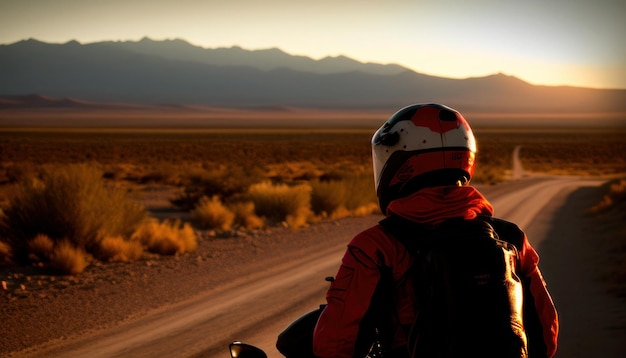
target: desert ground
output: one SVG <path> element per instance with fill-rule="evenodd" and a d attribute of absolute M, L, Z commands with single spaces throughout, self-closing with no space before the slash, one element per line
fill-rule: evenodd
<path fill-rule="evenodd" d="M 0 267 L 0 301 L 0 357 L 143 357 L 227 357 L 227 343 L 234 340 L 241 340 L 263 347 L 271 358 L 279 356 L 274 347 L 276 335 L 294 319 L 323 303 L 327 284 L 323 277 L 334 275 L 346 244 L 355 234 L 381 220 L 380 214 L 320 221 L 295 230 L 280 226 L 257 230 L 236 230 L 225 233 L 196 229 L 198 247 L 194 252 L 171 256 L 149 256 L 135 262 L 95 263 L 76 276 L 49 276 L 32 266 Z M 607 220 L 585 214 L 603 195 L 599 187 L 615 169 L 623 173 L 623 137 L 620 133 L 590 132 L 560 132 L 550 137 L 542 137 L 533 132 L 504 137 L 498 132 L 478 132 L 483 162 L 491 162 L 495 173 L 509 167 L 508 155 L 516 145 L 522 145 L 528 169 L 539 172 L 547 168 L 551 175 L 530 175 L 514 164 L 518 171 L 512 179 L 492 185 L 485 183 L 478 187 L 495 206 L 497 216 L 514 221 L 524 229 L 542 258 L 540 265 L 560 314 L 561 330 L 558 357 L 622 357 L 625 348 L 626 314 L 624 299 L 615 288 L 615 275 L 622 273 L 609 271 L 611 248 L 606 246 L 623 226 L 623 220 Z M 132 149 L 141 161 L 172 154 L 174 161 L 186 156 L 201 161 L 208 145 L 220 147 L 219 157 L 232 157 L 239 142 L 219 141 L 227 132 L 213 133 L 194 147 L 179 139 L 171 142 L 158 136 L 145 139 L 134 134 L 104 133 L 97 143 L 103 144 L 91 148 L 92 138 L 83 132 L 60 135 L 54 132 L 22 136 L 7 132 L 2 138 L 4 159 L 38 163 L 55 156 L 75 160 L 107 159 L 116 164 Z M 301 157 L 311 158 L 309 147 L 300 145 L 299 137 L 288 131 L 280 136 L 264 134 L 244 137 L 254 149 L 246 160 L 256 160 L 252 153 L 267 159 L 280 152 L 280 159 L 294 161 Z M 349 162 L 367 163 L 370 159 L 368 133 L 359 131 L 346 138 L 343 132 L 308 132 L 306 138 L 321 138 L 329 143 L 323 153 L 332 150 L 331 160 L 337 161 L 340 154 Z M 137 197 L 154 217 L 188 219 L 189 212 L 172 206 L 172 186 L 147 183 Z M 113 136 L 126 138 L 120 143 L 131 143 L 119 150 L 106 145 Z M 286 143 L 291 144 L 289 153 L 280 150 Z M 112 174 L 126 175 L 125 167 Z M 137 169 L 131 166 L 128 172 L 134 176 Z"/>
<path fill-rule="evenodd" d="M 242 340 L 263 347 L 270 357 L 280 357 L 272 346 L 275 335 L 293 319 L 322 302 L 326 285 L 323 278 L 334 273 L 346 243 L 357 232 L 376 223 L 380 216 L 371 215 L 322 222 L 297 230 L 279 228 L 249 233 L 233 233 L 232 237 L 215 237 L 212 232 L 199 231 L 199 247 L 195 252 L 178 256 L 95 266 L 75 277 L 39 276 L 28 268 L 7 268 L 0 271 L 1 278 L 9 283 L 0 310 L 1 324 L 0 355 L 5 357 L 84 356 L 139 356 L 226 357 L 228 340 Z M 549 184 L 555 194 L 546 197 L 536 213 L 532 213 L 521 223 L 542 257 L 541 267 L 559 311 L 561 322 L 561 343 L 557 357 L 620 357 L 626 347 L 623 338 L 626 327 L 626 311 L 623 302 L 607 292 L 607 283 L 599 275 L 604 255 L 603 248 L 593 244 L 603 235 L 611 235 L 610 228 L 598 227 L 594 219 L 583 214 L 584 209 L 598 201 L 600 180 L 583 180 L 577 184 L 568 179 Z M 253 301 L 264 288 L 253 284 L 272 285 L 278 275 L 293 276 L 315 260 L 311 257 L 324 257 L 332 261 L 323 271 L 311 273 L 319 282 L 289 283 L 299 291 L 309 289 L 303 297 L 281 296 L 279 288 L 266 289 L 263 300 Z M 487 197 L 495 199 L 496 213 L 506 214 L 507 208 L 523 206 L 505 201 L 508 193 L 517 193 L 526 201 L 531 196 L 521 188 L 533 186 L 536 194 L 549 185 L 545 179 L 526 178 L 480 188 Z M 180 320 L 187 306 L 205 300 L 205 310 L 215 310 L 206 322 L 196 322 L 194 317 L 203 315 L 200 311 L 188 313 L 181 326 L 169 332 L 167 326 Z M 251 309 L 237 314 L 237 301 L 241 301 Z M 159 209 L 156 191 L 151 197 L 153 210 Z M 145 350 L 132 344 L 159 347 Z M 135 332 L 119 338 L 117 332 Z M 269 302 L 283 302 L 275 308 Z M 226 320 L 226 326 L 213 324 Z M 168 205 L 166 198 L 162 198 L 163 207 Z M 253 302 L 244 301 L 248 294 Z M 270 316 L 257 316 L 264 311 Z"/>

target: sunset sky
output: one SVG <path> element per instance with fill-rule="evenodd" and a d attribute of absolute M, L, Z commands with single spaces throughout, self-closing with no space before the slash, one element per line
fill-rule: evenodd
<path fill-rule="evenodd" d="M 73 39 L 83 43 L 113 40 L 139 40 L 146 36 L 156 40 L 180 38 L 198 46 L 209 48 L 239 46 L 250 50 L 277 47 L 292 55 L 305 55 L 317 59 L 327 56 L 344 55 L 363 62 L 396 63 L 425 74 L 456 78 L 482 76 L 500 72 L 515 76 L 534 84 L 565 85 L 605 88 L 626 88 L 626 0 L 361 0 L 324 0 L 308 1 L 286 0 L 178 0 L 174 1 L 144 0 L 0 0 L 0 44 L 10 44 L 30 37 L 46 42 L 63 43 Z"/>

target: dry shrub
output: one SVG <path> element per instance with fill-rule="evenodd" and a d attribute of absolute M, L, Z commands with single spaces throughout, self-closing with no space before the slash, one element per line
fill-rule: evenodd
<path fill-rule="evenodd" d="M 299 211 L 291 215 L 287 215 L 283 224 L 289 227 L 294 229 L 303 227 L 307 225 L 311 218 L 311 214 L 309 209 L 302 208 Z"/>
<path fill-rule="evenodd" d="M 49 261 L 52 255 L 54 250 L 54 241 L 48 236 L 44 234 L 38 234 L 32 239 L 28 241 L 29 255 L 30 260 L 34 262 L 45 262 Z"/>
<path fill-rule="evenodd" d="M 285 184 L 273 184 L 269 182 L 261 182 L 250 187 L 248 191 L 248 197 L 254 204 L 255 210 L 258 215 L 265 218 L 271 222 L 278 223 L 282 222 L 294 228 L 302 226 L 306 223 L 311 214 L 310 205 L 310 199 L 311 187 L 308 185 L 289 186 Z"/>
<path fill-rule="evenodd" d="M 311 184 L 312 188 L 311 199 L 311 206 L 314 213 L 323 217 L 338 218 L 353 215 L 365 215 L 373 213 L 377 210 L 377 201 L 373 181 L 371 175 L 359 174 L 351 174 L 339 179 L 324 181 L 313 181 Z"/>
<path fill-rule="evenodd" d="M 97 251 L 97 255 L 100 260 L 112 262 L 123 262 L 136 261 L 142 257 L 144 249 L 141 243 L 137 241 L 129 241 L 120 236 L 116 236 L 112 237 L 106 237 L 100 241 L 98 250 Z"/>
<path fill-rule="evenodd" d="M 55 242 L 65 239 L 70 240 L 75 246 L 88 252 L 94 251 L 102 237 L 119 235 L 128 237 L 146 216 L 145 208 L 129 199 L 123 191 L 111 189 L 105 185 L 100 171 L 90 165 L 73 165 L 55 166 L 44 169 L 40 178 L 29 178 L 18 185 L 0 223 L 0 234 L 6 237 L 19 258 L 25 260 L 28 256 L 27 241 L 41 233 L 47 235 Z"/>
<path fill-rule="evenodd" d="M 369 173 L 353 174 L 343 180 L 346 186 L 346 201 L 345 205 L 347 209 L 353 211 L 364 206 L 371 206 L 372 203 L 377 203 L 378 201 L 375 192 L 374 181 L 372 175 Z"/>
<path fill-rule="evenodd" d="M 184 187 L 184 193 L 179 197 L 173 199 L 172 203 L 184 209 L 190 209 L 194 208 L 202 197 L 210 197 L 217 196 L 226 199 L 245 192 L 249 186 L 261 179 L 263 175 L 259 168 L 254 165 L 247 167 L 242 167 L 235 165 L 230 165 L 209 170 L 203 169 L 194 169 L 183 179 Z"/>
<path fill-rule="evenodd" d="M 178 220 L 159 222 L 155 220 L 150 220 L 143 223 L 132 236 L 130 240 L 136 240 L 145 246 L 151 252 L 166 255 L 172 255 L 192 251 L 196 249 L 197 245 L 196 237 L 194 231 L 188 223 L 183 224 Z"/>
<path fill-rule="evenodd" d="M 86 267 L 88 266 L 89 262 L 87 254 L 84 250 L 78 248 L 68 240 L 61 240 L 56 244 L 51 257 L 50 267 L 61 274 L 68 275 L 74 275 L 83 272 Z"/>
<path fill-rule="evenodd" d="M 316 215 L 320 215 L 324 217 L 332 217 L 334 213 L 342 210 L 347 211 L 345 204 L 346 188 L 343 182 L 334 180 L 335 181 L 321 181 L 317 180 L 311 182 L 312 191 L 311 196 L 311 208 Z"/>
<path fill-rule="evenodd" d="M 264 220 L 260 217 L 256 215 L 255 211 L 254 202 L 235 202 L 228 206 L 230 210 L 234 213 L 234 224 L 241 227 L 248 229 L 258 229 L 263 228 L 265 224 Z"/>
<path fill-rule="evenodd" d="M 231 229 L 233 223 L 235 218 L 235 214 L 225 207 L 218 197 L 216 196 L 209 198 L 205 196 L 201 198 L 196 206 L 191 212 L 191 217 L 195 224 L 203 228 L 212 229 L 227 230 Z"/>

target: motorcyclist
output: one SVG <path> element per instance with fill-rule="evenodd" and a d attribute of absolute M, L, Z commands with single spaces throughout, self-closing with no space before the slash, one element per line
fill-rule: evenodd
<path fill-rule="evenodd" d="M 372 137 L 373 164 L 377 196 L 383 213 L 397 215 L 418 223 L 436 225 L 448 219 L 460 217 L 467 220 L 480 216 L 493 217 L 493 207 L 477 189 L 469 185 L 475 166 L 476 143 L 471 128 L 459 112 L 440 104 L 416 104 L 404 108 L 393 115 Z M 314 331 L 313 344 L 314 354 L 319 357 L 347 358 L 359 356 L 367 347 L 360 347 L 360 335 L 366 313 L 371 308 L 374 294 L 380 282 L 382 270 L 389 270 L 393 279 L 393 287 L 390 294 L 394 302 L 389 335 L 391 341 L 387 357 L 409 357 L 406 347 L 407 341 L 405 328 L 413 322 L 415 316 L 414 293 L 407 273 L 413 261 L 404 246 L 388 234 L 381 225 L 376 225 L 355 236 L 348 245 L 338 272 L 327 293 L 327 305 L 321 314 Z M 515 224 L 500 220 L 496 230 L 502 240 L 518 243 L 521 279 L 525 286 L 524 307 L 525 330 L 528 337 L 529 357 L 554 357 L 557 346 L 558 324 L 557 313 L 538 266 L 539 257 L 528 241 L 525 235 Z"/>

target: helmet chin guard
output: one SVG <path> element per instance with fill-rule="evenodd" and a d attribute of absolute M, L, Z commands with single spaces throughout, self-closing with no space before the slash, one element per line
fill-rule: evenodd
<path fill-rule="evenodd" d="M 379 203 L 384 214 L 388 204 L 393 200 L 411 193 L 424 187 L 446 185 L 452 185 L 459 181 L 466 184 L 472 178 L 475 166 L 476 142 L 472 131 L 468 123 L 458 111 L 439 104 L 414 104 L 398 111 L 378 129 L 372 138 L 372 149 L 374 176 Z"/>

